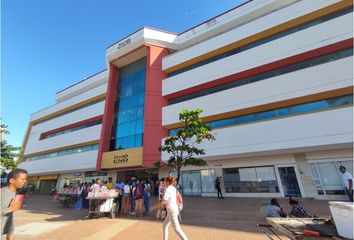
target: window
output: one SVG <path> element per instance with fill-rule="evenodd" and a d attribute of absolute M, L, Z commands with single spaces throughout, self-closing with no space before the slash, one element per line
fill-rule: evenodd
<path fill-rule="evenodd" d="M 102 120 L 98 120 L 98 121 L 91 122 L 80 126 L 68 129 L 58 132 L 52 134 L 48 134 L 44 136 L 44 139 L 46 139 L 61 135 L 77 131 L 83 129 L 91 127 L 97 125 L 102 124 Z"/>
<path fill-rule="evenodd" d="M 349 13 L 353 11 L 351 7 L 335 13 L 330 15 L 319 18 L 295 27 L 276 34 L 246 45 L 242 47 L 231 50 L 225 53 L 222 53 L 218 55 L 202 61 L 191 65 L 187 67 L 180 69 L 168 74 L 168 77 L 170 77 L 193 69 L 207 64 L 239 53 L 261 45 L 275 40 L 294 33 L 316 25 L 344 15 Z"/>
<path fill-rule="evenodd" d="M 341 107 L 353 104 L 353 95 L 347 95 L 333 98 L 325 100 L 322 100 L 310 103 L 306 103 L 272 110 L 258 113 L 241 116 L 220 120 L 209 122 L 206 123 L 213 129 L 241 124 L 251 123 L 257 121 L 263 121 L 269 119 L 275 119 L 281 117 L 289 116 L 299 114 L 311 113 L 311 112 L 323 110 L 327 110 L 332 108 Z M 173 129 L 170 132 L 171 137 L 177 133 L 178 129 Z"/>
<path fill-rule="evenodd" d="M 142 146 L 142 138 L 144 122 L 143 123 L 144 115 L 145 89 L 146 59 L 143 58 L 120 69 L 120 75 L 118 80 L 117 103 L 118 107 L 115 111 L 115 115 L 116 116 L 112 129 L 115 134 L 115 144 L 111 143 L 110 150 L 134 148 Z"/>
<path fill-rule="evenodd" d="M 263 167 L 236 168 L 229 168 L 223 169 L 224 180 L 225 190 L 226 192 L 243 193 L 253 193 L 258 192 L 271 193 L 275 193 L 279 192 L 278 184 L 276 180 L 274 168 L 273 166 L 265 166 Z"/>
<path fill-rule="evenodd" d="M 345 193 L 344 188 L 344 184 L 342 179 L 342 175 L 338 169 L 340 165 L 344 165 L 347 169 L 347 171 L 353 174 L 353 161 L 342 161 L 322 162 L 318 161 L 318 162 L 311 163 L 309 164 L 313 178 L 317 191 L 319 195 L 344 195 Z"/>
<path fill-rule="evenodd" d="M 39 155 L 25 158 L 24 160 L 27 161 L 39 160 L 40 159 L 49 158 L 66 155 L 70 154 L 83 152 L 87 151 L 96 150 L 98 149 L 98 144 L 93 144 L 95 145 L 89 145 L 81 147 L 64 150 L 50 153 L 46 154 Z"/>
<path fill-rule="evenodd" d="M 303 69 L 317 65 L 340 59 L 353 55 L 353 47 L 348 49 L 342 50 L 335 53 L 332 53 L 298 63 L 285 67 L 277 69 L 267 72 L 263 73 L 243 79 L 237 79 L 232 82 L 228 83 L 218 86 L 214 87 L 195 93 L 175 98 L 168 100 L 169 105 L 192 99 L 218 92 L 259 81 L 264 80 L 269 78 Z"/>

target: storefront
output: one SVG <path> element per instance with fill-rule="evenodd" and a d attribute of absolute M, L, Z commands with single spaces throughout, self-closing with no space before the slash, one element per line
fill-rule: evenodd
<path fill-rule="evenodd" d="M 27 180 L 27 186 L 31 188 L 31 189 L 35 189 L 35 192 L 41 194 L 49 194 L 51 189 L 56 187 L 58 180 L 59 175 L 45 175 L 41 176 L 29 176 Z M 33 185 L 34 187 L 34 188 L 32 187 Z"/>
<path fill-rule="evenodd" d="M 100 172 L 92 171 L 90 172 L 86 172 L 85 175 L 85 181 L 83 182 L 91 183 L 97 179 L 98 178 L 99 178 L 103 181 L 107 179 L 108 178 L 107 176 L 107 172 Z"/>
<path fill-rule="evenodd" d="M 58 182 L 57 189 L 59 188 L 63 188 L 64 184 L 70 185 L 68 184 L 72 183 L 77 186 L 82 183 L 84 182 L 84 173 L 82 172 L 75 172 L 73 173 L 61 174 L 60 177 L 60 181 Z"/>
<path fill-rule="evenodd" d="M 313 160 L 309 161 L 309 164 L 314 181 L 317 191 L 318 195 L 322 196 L 341 195 L 345 195 L 344 185 L 342 175 L 338 170 L 340 165 L 346 166 L 347 171 L 353 175 L 353 161 L 348 159 L 329 159 L 327 160 Z"/>

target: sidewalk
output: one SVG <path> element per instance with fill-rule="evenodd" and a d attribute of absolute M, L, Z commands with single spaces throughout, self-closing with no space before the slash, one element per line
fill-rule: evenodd
<path fill-rule="evenodd" d="M 129 239 L 134 240 L 155 240 L 162 239 L 162 222 L 155 220 L 156 210 L 149 216 L 140 218 L 132 217 L 123 218 L 119 217 L 112 219 L 104 217 L 89 219 L 84 219 L 88 211 L 62 208 L 58 202 L 54 202 L 52 196 L 34 196 L 27 203 L 23 209 L 15 213 L 16 240 L 75 240 L 79 239 L 92 240 L 96 239 L 101 240 Z M 182 228 L 190 239 L 195 239 L 202 240 L 206 239 L 219 240 L 237 239 L 244 240 L 268 240 L 267 236 L 256 228 L 255 224 L 265 222 L 265 207 L 270 199 L 242 198 L 228 198 L 224 199 L 192 197 L 184 197 L 184 209 L 182 212 Z M 327 201 L 322 201 L 307 199 L 300 200 L 311 214 L 322 216 L 329 216 L 330 212 Z M 287 204 L 287 199 L 278 200 L 287 212 L 291 207 Z M 170 226 L 170 240 L 174 240 L 179 239 Z M 153 197 L 151 205 L 156 205 L 157 200 Z M 285 236 L 281 239 L 287 239 Z"/>

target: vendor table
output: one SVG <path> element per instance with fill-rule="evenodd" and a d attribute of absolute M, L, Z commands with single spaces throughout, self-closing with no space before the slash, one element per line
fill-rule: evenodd
<path fill-rule="evenodd" d="M 115 204 L 114 199 L 118 197 L 86 197 L 88 198 L 85 198 L 89 200 L 89 207 L 88 214 L 87 218 L 92 218 L 94 214 L 106 213 L 107 215 L 108 213 L 111 218 L 114 218 L 115 216 L 116 202 Z"/>
<path fill-rule="evenodd" d="M 61 193 L 59 193 L 60 197 L 59 200 L 61 204 L 62 202 L 63 207 L 69 208 L 71 204 L 72 205 L 74 206 L 76 202 L 77 196 L 77 194 Z"/>

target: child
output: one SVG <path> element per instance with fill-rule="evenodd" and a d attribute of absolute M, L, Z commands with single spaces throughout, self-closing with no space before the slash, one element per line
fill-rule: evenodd
<path fill-rule="evenodd" d="M 14 238 L 13 212 L 21 208 L 23 199 L 18 201 L 16 198 L 16 190 L 24 187 L 26 183 L 27 179 L 27 171 L 23 169 L 15 169 L 9 173 L 7 177 L 7 186 L 1 188 L 1 226 L 2 234 L 7 235 L 6 238 L 8 240 L 13 240 Z"/>

